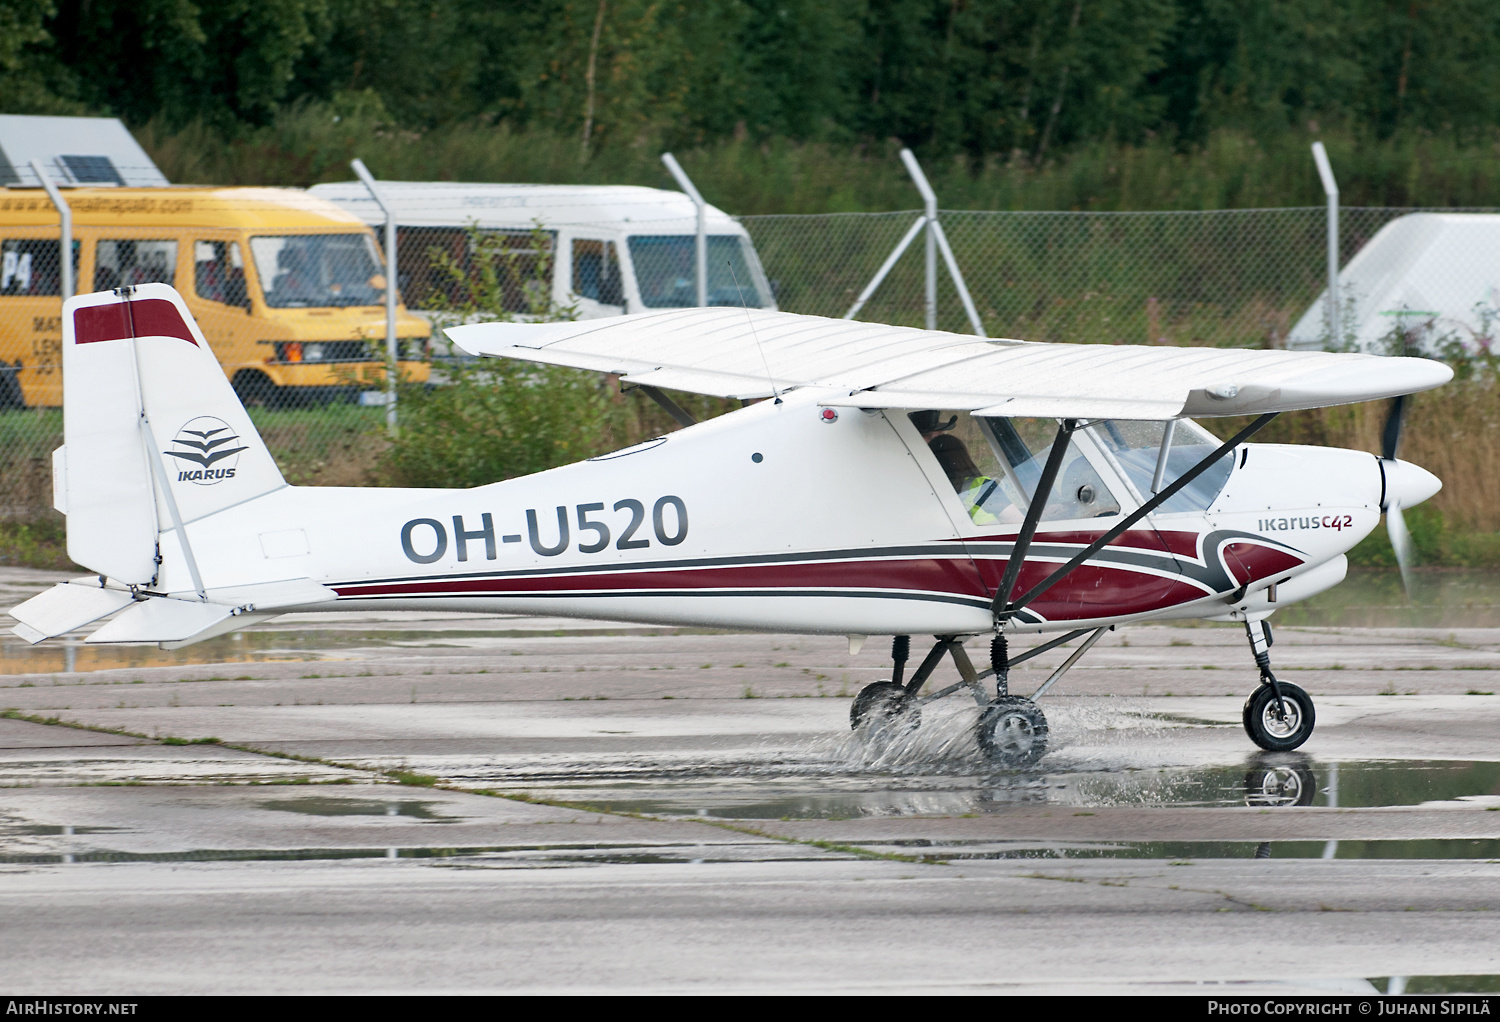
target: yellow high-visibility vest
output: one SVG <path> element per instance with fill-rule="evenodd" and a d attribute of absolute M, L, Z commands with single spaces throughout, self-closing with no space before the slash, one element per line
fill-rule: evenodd
<path fill-rule="evenodd" d="M 971 480 L 969 486 L 959 493 L 960 498 L 974 523 L 981 525 L 997 524 L 998 518 L 982 506 L 985 501 L 990 498 L 999 486 L 999 481 L 990 477 L 980 476 Z"/>

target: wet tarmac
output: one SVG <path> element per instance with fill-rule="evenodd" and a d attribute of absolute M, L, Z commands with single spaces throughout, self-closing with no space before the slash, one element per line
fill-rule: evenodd
<path fill-rule="evenodd" d="M 1317 699 L 1318 731 L 1301 752 L 1257 753 L 1238 722 L 1256 675 L 1238 628 L 1132 627 L 1110 634 L 1043 702 L 1052 728 L 1050 752 L 1031 769 L 996 769 L 973 741 L 974 703 L 963 694 L 926 705 L 918 729 L 851 733 L 848 697 L 889 670 L 874 640 L 853 657 L 842 638 L 708 633 L 597 622 L 401 614 L 279 620 L 182 651 L 87 649 L 76 635 L 31 647 L 7 637 L 0 650 L 0 980 L 21 993 L 569 991 L 1444 992 L 1496 990 L 1500 966 L 1500 695 L 1500 629 L 1486 620 L 1493 585 L 1468 576 L 1439 583 L 1454 624 L 1367 623 L 1390 596 L 1376 578 L 1366 607 L 1354 596 L 1277 628 L 1276 667 Z M 15 602 L 51 579 L 47 573 L 0 568 L 0 598 Z M 1013 675 L 1013 691 L 1030 691 L 1067 653 L 1040 656 Z"/>

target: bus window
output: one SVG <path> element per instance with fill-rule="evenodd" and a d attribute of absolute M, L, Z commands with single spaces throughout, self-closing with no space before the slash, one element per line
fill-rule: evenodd
<path fill-rule="evenodd" d="M 59 267 L 59 243 L 54 239 L 9 239 L 0 244 L 0 294 L 11 296 L 32 295 L 61 295 Z M 75 241 L 74 260 L 77 269 L 77 245 Z"/>
<path fill-rule="evenodd" d="M 102 240 L 97 242 L 93 290 L 101 291 L 153 282 L 174 285 L 178 243 L 174 240 Z"/>
<path fill-rule="evenodd" d="M 200 240 L 194 243 L 195 266 L 194 285 L 198 297 L 211 301 L 242 307 L 248 310 L 250 306 L 245 286 L 243 258 L 238 243 Z"/>
<path fill-rule="evenodd" d="M 624 307 L 624 301 L 619 264 L 614 242 L 588 239 L 574 239 L 573 244 L 573 291 L 581 297 L 591 299 L 605 305 Z"/>
<path fill-rule="evenodd" d="M 253 237 L 249 242 L 266 305 L 274 308 L 374 306 L 383 303 L 385 291 L 380 260 L 372 238 L 363 234 L 307 234 L 303 235 Z"/>

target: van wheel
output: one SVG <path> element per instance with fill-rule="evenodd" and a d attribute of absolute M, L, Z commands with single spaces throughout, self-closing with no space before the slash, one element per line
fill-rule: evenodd
<path fill-rule="evenodd" d="M 235 374 L 232 380 L 232 386 L 241 403 L 247 407 L 264 407 L 272 410 L 280 405 L 280 389 L 260 370 L 241 370 Z"/>
<path fill-rule="evenodd" d="M 24 409 L 26 407 L 24 395 L 19 379 L 21 364 L 19 360 L 12 366 L 0 360 L 0 410 Z"/>

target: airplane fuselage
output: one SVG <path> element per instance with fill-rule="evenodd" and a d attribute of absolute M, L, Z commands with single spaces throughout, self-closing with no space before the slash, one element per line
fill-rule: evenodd
<path fill-rule="evenodd" d="M 780 402 L 766 401 L 632 448 L 539 474 L 465 490 L 289 487 L 185 525 L 201 571 L 227 585 L 276 577 L 313 579 L 337 591 L 338 601 L 308 610 L 424 609 L 573 616 L 682 625 L 835 634 L 978 634 L 992 629 L 991 604 L 1019 525 L 975 524 L 911 421 L 902 413 L 843 409 L 829 422 L 812 393 L 797 393 Z M 1344 577 L 1344 554 L 1379 523 L 1382 477 L 1378 459 L 1352 450 L 1248 444 L 1228 456 L 1234 463 L 1216 499 L 1203 511 L 1152 515 L 1044 594 L 1010 623 L 1018 631 L 1064 630 L 1125 621 L 1194 617 L 1254 617 L 1332 586 Z M 1114 524 L 1105 518 L 1042 522 L 1015 591 L 1023 592 Z M 1096 450 L 1090 457 L 1128 515 L 1141 498 Z M 161 591 L 188 590 L 179 557 L 166 556 Z"/>

